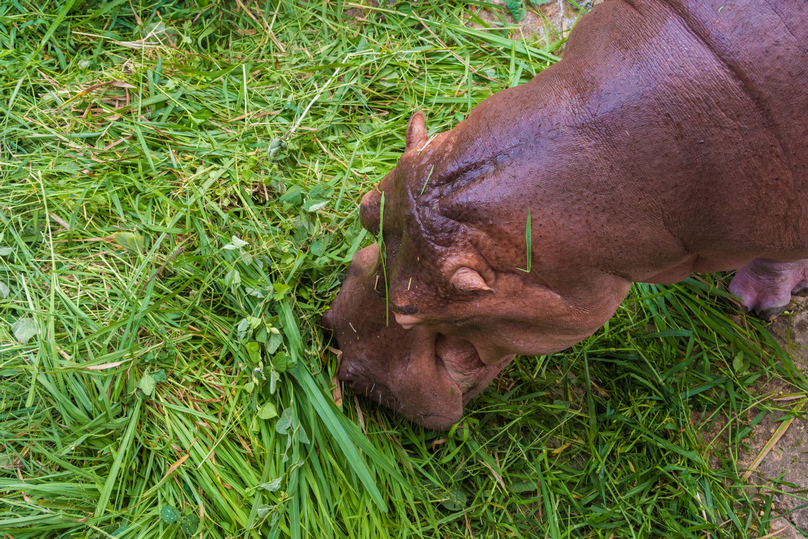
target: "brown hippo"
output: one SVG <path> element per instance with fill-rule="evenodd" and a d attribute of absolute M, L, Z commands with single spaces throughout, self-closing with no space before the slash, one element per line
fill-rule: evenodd
<path fill-rule="evenodd" d="M 405 151 L 394 170 L 363 198 L 360 211 L 362 225 L 376 235 L 382 230 L 383 242 L 357 252 L 339 296 L 323 319 L 345 354 L 338 375 L 362 394 L 429 428 L 444 430 L 460 420 L 464 403 L 480 392 L 516 354 L 537 355 L 558 352 L 588 337 L 610 318 L 634 282 L 674 283 L 694 273 L 740 269 L 730 287 L 747 309 L 768 317 L 782 310 L 808 282 L 808 132 L 808 1 L 798 0 L 607 0 L 580 21 L 569 37 L 563 59 L 526 84 L 500 92 L 480 104 L 458 127 L 429 139 L 423 116 L 417 112 L 408 123 Z"/>

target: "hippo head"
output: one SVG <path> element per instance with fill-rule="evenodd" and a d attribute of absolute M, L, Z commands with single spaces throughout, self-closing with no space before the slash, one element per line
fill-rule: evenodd
<path fill-rule="evenodd" d="M 484 388 L 514 356 L 504 356 L 498 364 L 489 366 L 482 362 L 474 346 L 468 340 L 438 332 L 433 325 L 419 324 L 404 326 L 396 322 L 396 314 L 386 301 L 378 245 L 372 245 L 356 252 L 343 288 L 329 311 L 324 314 L 323 325 L 333 331 L 343 354 L 338 376 L 357 393 L 388 407 L 417 423 L 438 430 L 447 429 L 460 420 L 465 403 Z"/>
<path fill-rule="evenodd" d="M 563 285 L 568 281 L 553 272 L 552 263 L 543 271 L 535 258 L 531 270 L 526 229 L 529 208 L 508 204 L 500 190 L 510 191 L 505 176 L 514 174 L 514 166 L 508 152 L 473 148 L 476 139 L 463 131 L 463 125 L 428 140 L 423 116 L 417 112 L 409 122 L 405 151 L 394 170 L 363 198 L 360 209 L 361 223 L 380 241 L 357 252 L 338 297 L 323 317 L 323 325 L 332 331 L 344 356 L 337 376 L 359 393 L 431 429 L 446 429 L 461 420 L 463 406 L 476 395 L 518 354 L 544 354 L 562 350 L 588 336 L 607 320 L 627 290 L 628 285 L 607 301 L 591 301 L 585 290 Z"/>

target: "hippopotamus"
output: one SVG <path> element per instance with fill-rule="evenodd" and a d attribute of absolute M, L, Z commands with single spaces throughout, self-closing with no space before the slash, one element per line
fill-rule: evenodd
<path fill-rule="evenodd" d="M 767 318 L 786 308 L 792 295 L 808 288 L 808 59 L 808 1 L 795 0 L 606 0 L 581 19 L 570 35 L 562 59 L 523 85 L 503 90 L 483 101 L 457 127 L 430 137 L 422 113 L 413 114 L 406 130 L 406 147 L 395 168 L 361 200 L 361 224 L 379 240 L 356 253 L 340 292 L 322 320 L 344 354 L 337 375 L 357 392 L 426 427 L 443 431 L 461 420 L 464 407 L 517 355 L 544 355 L 564 350 L 595 332 L 612 316 L 633 282 L 675 283 L 694 273 L 738 270 L 729 287 L 747 310 Z"/>

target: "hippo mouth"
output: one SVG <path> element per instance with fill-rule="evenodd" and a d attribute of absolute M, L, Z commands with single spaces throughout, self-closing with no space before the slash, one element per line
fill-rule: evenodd
<path fill-rule="evenodd" d="M 377 382 L 372 382 L 364 376 L 356 374 L 349 369 L 341 368 L 338 374 L 339 379 L 347 383 L 349 388 L 357 395 L 374 404 L 383 406 L 411 421 L 434 430 L 446 430 L 458 422 L 459 418 L 440 414 L 430 411 L 408 411 L 404 403 L 396 397 L 392 391 L 387 386 Z"/>
<path fill-rule="evenodd" d="M 436 400 L 430 399 L 429 391 L 417 391 L 415 398 L 407 389 L 413 382 L 410 369 L 405 366 L 387 373 L 382 382 L 378 376 L 372 376 L 364 372 L 362 362 L 350 357 L 344 357 L 338 372 L 338 378 L 346 383 L 354 393 L 377 405 L 382 405 L 416 423 L 435 430 L 446 430 L 459 421 L 462 416 L 462 407 L 482 391 L 501 368 L 501 366 L 486 366 L 473 346 L 468 340 L 438 335 L 435 339 L 433 360 L 436 376 L 443 379 L 442 388 L 449 388 L 460 407 L 455 411 L 458 415 L 445 415 L 447 409 Z M 399 396 L 390 386 L 399 390 L 404 396 Z M 423 385 L 416 380 L 416 385 Z"/>
<path fill-rule="evenodd" d="M 388 407 L 397 412 L 400 412 L 402 404 L 395 396 L 389 387 L 380 382 L 372 380 L 357 370 L 353 361 L 345 360 L 340 366 L 337 376 L 339 380 L 345 382 L 354 393 L 376 404 Z"/>

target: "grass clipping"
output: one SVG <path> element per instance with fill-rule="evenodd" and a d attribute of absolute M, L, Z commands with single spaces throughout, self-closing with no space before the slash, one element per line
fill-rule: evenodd
<path fill-rule="evenodd" d="M 472 6 L 428 2 L 379 8 L 337 3 L 220 3 L 197 7 L 102 1 L 31 3 L 17 0 L 0 4 L 0 313 L 0 531 L 15 539 L 53 537 L 552 537 L 749 536 L 767 530 L 772 497 L 754 498 L 739 480 L 732 456 L 754 414 L 750 385 L 781 376 L 777 362 L 788 359 L 751 320 L 742 328 L 730 320 L 722 282 L 692 280 L 669 287 L 639 285 L 606 328 L 574 349 L 550 358 L 519 358 L 468 410 L 462 424 L 447 434 L 425 431 L 366 403 L 337 408 L 331 395 L 336 365 L 317 323 L 335 296 L 353 252 L 374 240 L 357 223 L 358 200 L 397 162 L 410 113 L 428 110 L 432 132 L 452 128 L 478 102 L 501 89 L 525 82 L 553 62 L 556 43 L 511 41 L 502 24 L 473 30 L 464 21 L 483 23 Z M 726 441 L 704 440 L 690 414 L 703 411 L 708 423 L 728 417 Z M 707 466 L 709 447 L 725 456 L 716 471 Z"/>

